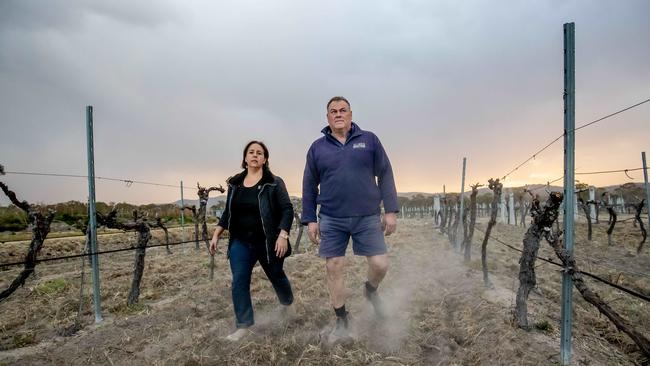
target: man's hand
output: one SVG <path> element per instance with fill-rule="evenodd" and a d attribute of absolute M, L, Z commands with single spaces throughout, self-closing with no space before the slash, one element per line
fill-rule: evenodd
<path fill-rule="evenodd" d="M 214 256 L 217 250 L 217 245 L 219 240 L 218 236 L 217 238 L 213 237 L 210 242 L 209 250 L 210 254 L 210 255 Z"/>
<path fill-rule="evenodd" d="M 384 232 L 385 236 L 388 236 L 395 232 L 397 223 L 397 217 L 396 213 L 392 212 L 388 213 L 385 213 L 383 220 L 382 225 L 383 226 L 385 231 Z"/>
<path fill-rule="evenodd" d="M 319 224 L 316 222 L 312 222 L 308 223 L 308 236 L 311 242 L 317 245 L 321 244 L 320 243 L 320 235 Z"/>

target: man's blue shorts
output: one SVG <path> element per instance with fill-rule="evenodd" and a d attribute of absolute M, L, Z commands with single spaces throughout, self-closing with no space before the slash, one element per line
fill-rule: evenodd
<path fill-rule="evenodd" d="M 371 256 L 385 254 L 387 250 L 379 214 L 366 216 L 338 218 L 319 214 L 320 243 L 319 256 L 325 258 L 345 256 L 346 251 L 350 237 L 352 237 L 354 254 L 362 256 Z"/>

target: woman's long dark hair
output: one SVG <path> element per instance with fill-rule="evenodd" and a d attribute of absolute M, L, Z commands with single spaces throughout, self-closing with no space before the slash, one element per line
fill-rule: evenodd
<path fill-rule="evenodd" d="M 257 144 L 261 146 L 264 152 L 265 162 L 263 166 L 263 170 L 268 171 L 270 171 L 269 164 L 269 151 L 267 147 L 263 142 L 255 140 L 254 140 L 247 143 L 243 151 L 243 157 L 241 166 L 243 169 L 247 169 L 247 164 L 245 160 L 246 156 L 248 150 L 252 144 Z"/>

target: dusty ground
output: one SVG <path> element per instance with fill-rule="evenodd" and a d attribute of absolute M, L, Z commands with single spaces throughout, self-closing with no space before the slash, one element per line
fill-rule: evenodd
<path fill-rule="evenodd" d="M 83 301 L 82 329 L 68 337 L 60 335 L 74 323 L 79 302 L 81 260 L 42 263 L 37 268 L 37 274 L 0 306 L 0 364 L 57 364 L 76 365 L 99 364 L 117 365 L 280 364 L 307 365 L 372 364 L 459 365 L 557 365 L 559 357 L 560 275 L 557 267 L 538 262 L 538 287 L 529 300 L 530 322 L 540 327 L 527 331 L 514 327 L 511 314 L 516 293 L 519 254 L 493 241 L 489 245 L 490 279 L 496 287 L 487 290 L 483 285 L 479 249 L 483 233 L 477 232 L 474 238 L 472 261 L 466 265 L 450 247 L 446 237 L 434 230 L 430 219 L 408 219 L 399 221 L 398 232 L 389 238 L 391 269 L 380 290 L 392 317 L 382 325 L 375 322 L 370 308 L 361 295 L 365 274 L 362 258 L 350 257 L 348 273 L 349 301 L 356 341 L 352 344 L 329 346 L 320 341 L 321 333 L 330 330 L 333 318 L 324 281 L 323 262 L 310 250 L 287 259 L 285 267 L 294 288 L 296 316 L 289 319 L 279 317 L 275 295 L 259 266 L 254 271 L 252 291 L 257 323 L 251 336 L 235 345 L 223 339 L 234 327 L 230 290 L 230 272 L 223 253 L 217 257 L 217 271 L 214 281 L 208 280 L 208 258 L 204 248 L 197 252 L 191 244 L 172 248 L 173 254 L 166 254 L 164 248 L 148 249 L 140 305 L 127 308 L 126 300 L 131 280 L 133 252 L 101 256 L 100 263 L 104 322 L 94 325 L 87 264 Z M 604 223 L 595 227 L 594 241 L 587 243 L 584 225 L 578 227 L 576 256 L 583 269 L 602 275 L 638 291 L 649 293 L 650 247 L 636 257 L 635 249 L 640 236 L 629 221 L 619 226 L 614 236 L 615 245 L 608 248 Z M 577 365 L 633 365 L 647 362 L 628 338 L 619 332 L 590 305 L 584 302 L 576 291 L 573 359 Z M 650 306 L 627 295 L 587 280 L 612 306 L 646 334 L 650 336 Z M 82 251 L 83 238 L 49 239 L 40 256 L 56 256 Z M 525 228 L 499 225 L 493 232 L 495 237 L 520 248 Z M 99 238 L 101 249 L 125 247 L 135 242 L 135 234 L 128 233 Z M 26 249 L 26 243 L 5 243 L 0 248 L 1 262 L 20 260 Z M 0 273 L 0 288 L 5 288 L 19 271 L 6 269 Z M 553 257 L 548 245 L 543 242 L 540 256 Z M 173 241 L 181 237 L 175 231 Z"/>

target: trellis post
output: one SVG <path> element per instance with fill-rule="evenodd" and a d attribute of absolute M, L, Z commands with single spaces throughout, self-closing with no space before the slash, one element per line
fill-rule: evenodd
<path fill-rule="evenodd" d="M 95 315 L 95 322 L 98 323 L 102 321 L 101 306 L 100 283 L 99 270 L 97 243 L 97 231 L 95 198 L 95 182 L 94 159 L 93 124 L 93 106 L 86 106 L 87 149 L 88 183 L 89 190 L 88 199 L 89 211 L 88 236 L 90 243 L 90 250 L 93 255 L 91 255 L 92 270 L 93 288 L 93 299 Z"/>
<path fill-rule="evenodd" d="M 574 23 L 565 23 L 563 27 L 564 31 L 564 202 L 573 202 L 575 193 L 575 62 L 575 44 Z M 562 295 L 560 344 L 561 348 L 561 360 L 563 365 L 569 365 L 571 361 L 572 301 L 572 294 L 573 282 L 569 268 L 565 267 L 562 273 Z M 574 233 L 574 206 L 570 204 L 564 204 L 564 249 L 569 258 L 573 255 Z"/>

